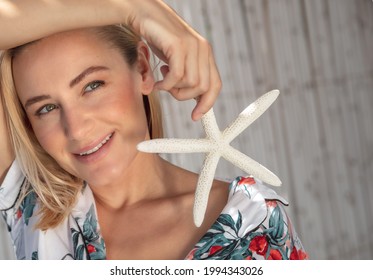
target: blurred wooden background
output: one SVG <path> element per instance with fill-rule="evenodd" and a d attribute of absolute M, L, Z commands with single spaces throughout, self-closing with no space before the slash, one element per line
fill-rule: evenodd
<path fill-rule="evenodd" d="M 373 4 L 370 0 L 166 0 L 182 17 L 211 42 L 223 82 L 223 88 L 214 109 L 220 129 L 224 129 L 244 108 L 261 95 L 272 89 L 279 89 L 281 94 L 271 108 L 236 139 L 233 145 L 274 172 L 281 178 L 283 185 L 278 191 L 290 201 L 289 213 L 311 259 L 373 259 L 373 98 Z M 165 93 L 161 93 L 165 120 L 166 136 L 183 138 L 204 137 L 201 125 L 190 120 L 190 114 L 195 102 L 176 102 Z M 171 161 L 188 169 L 198 172 L 203 160 L 202 154 L 176 155 L 164 155 Z M 224 178 L 232 178 L 243 173 L 221 159 L 216 176 Z M 0 258 L 10 258 L 12 254 L 1 251 Z M 5 241 L 0 241 L 3 248 L 7 245 Z"/>
<path fill-rule="evenodd" d="M 166 0 L 170 5 L 188 22 L 212 43 L 223 82 L 222 92 L 214 108 L 220 128 L 224 129 L 242 110 L 259 96 L 276 87 L 282 93 L 272 107 L 236 139 L 233 145 L 277 174 L 284 181 L 280 191 L 290 202 L 289 211 L 298 232 L 312 259 L 373 259 L 373 48 L 373 2 L 368 0 Z M 166 129 L 168 137 L 204 137 L 200 123 L 192 123 L 189 116 L 194 102 L 178 103 L 164 95 L 164 105 Z M 179 165 L 198 171 L 203 158 L 195 155 L 166 156 Z M 243 172 L 234 168 L 222 159 L 219 163 L 217 175 L 231 178 Z"/>

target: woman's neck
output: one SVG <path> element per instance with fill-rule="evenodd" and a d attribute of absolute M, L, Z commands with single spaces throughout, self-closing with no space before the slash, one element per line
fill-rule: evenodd
<path fill-rule="evenodd" d="M 90 185 L 97 204 L 109 210 L 115 211 L 141 202 L 159 198 L 167 194 L 167 184 L 165 184 L 167 175 L 166 167 L 167 163 L 159 156 L 155 154 L 149 154 L 139 153 L 132 163 L 122 175 L 115 180 L 104 186 L 94 186 Z"/>

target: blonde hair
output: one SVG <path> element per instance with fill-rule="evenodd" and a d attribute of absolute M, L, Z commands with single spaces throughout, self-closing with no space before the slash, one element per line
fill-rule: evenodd
<path fill-rule="evenodd" d="M 27 184 L 23 185 L 21 195 L 17 203 L 21 203 L 25 196 L 32 191 L 36 193 L 40 203 L 39 213 L 41 216 L 36 227 L 44 230 L 54 227 L 61 223 L 70 212 L 75 203 L 77 197 L 84 184 L 82 180 L 70 174 L 61 167 L 40 145 L 35 135 L 25 112 L 18 98 L 14 83 L 12 72 L 12 61 L 15 56 L 25 48 L 28 44 L 3 52 L 1 57 L 0 90 L 4 113 L 13 148 L 20 167 L 25 175 L 27 180 Z M 131 66 L 136 62 L 138 54 L 137 51 L 137 45 L 141 38 L 129 28 L 121 25 L 98 27 L 93 29 L 99 38 L 110 44 L 111 46 L 120 50 L 127 63 Z M 145 111 L 147 117 L 149 133 L 151 138 L 161 138 L 163 133 L 160 103 L 156 94 L 154 93 L 143 97 Z"/>

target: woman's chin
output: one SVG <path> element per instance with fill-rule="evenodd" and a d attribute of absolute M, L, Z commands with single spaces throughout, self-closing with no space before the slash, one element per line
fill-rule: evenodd
<path fill-rule="evenodd" d="M 125 172 L 126 171 L 122 169 L 124 168 L 120 168 L 117 166 L 110 168 L 106 166 L 105 170 L 102 169 L 90 172 L 86 175 L 84 180 L 87 182 L 90 187 L 95 187 L 95 188 L 108 186 L 113 185 L 120 182 L 123 183 L 123 176 Z"/>

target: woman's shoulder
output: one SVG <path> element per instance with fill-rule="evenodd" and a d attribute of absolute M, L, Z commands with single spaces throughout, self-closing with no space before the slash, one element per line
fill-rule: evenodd
<path fill-rule="evenodd" d="M 277 193 L 274 189 L 260 180 L 250 176 L 238 176 L 230 183 L 229 188 L 229 200 L 233 199 L 237 196 L 242 196 L 249 199 L 254 202 L 258 201 L 262 202 L 266 200 L 275 200 L 280 202 L 284 205 L 289 205 L 288 201 Z"/>
<path fill-rule="evenodd" d="M 195 246 L 188 256 L 188 258 L 197 259 L 294 259 L 306 257 L 301 243 L 284 209 L 288 202 L 271 188 L 260 181 L 252 177 L 243 177 L 239 176 L 232 181 L 229 186 L 229 193 L 227 203 L 219 216 L 211 227 Z"/>
<path fill-rule="evenodd" d="M 276 193 L 277 192 L 261 181 L 250 176 L 239 176 L 230 182 L 228 189 L 228 196 L 226 204 L 221 212 L 217 222 L 225 222 L 225 217 L 231 222 L 235 221 L 238 222 L 239 227 L 236 226 L 237 232 L 240 236 L 245 236 L 249 232 L 262 224 L 267 217 L 273 210 L 273 206 L 280 205 L 285 206 L 289 205 L 286 199 Z M 233 225 L 228 223 L 231 227 Z"/>

